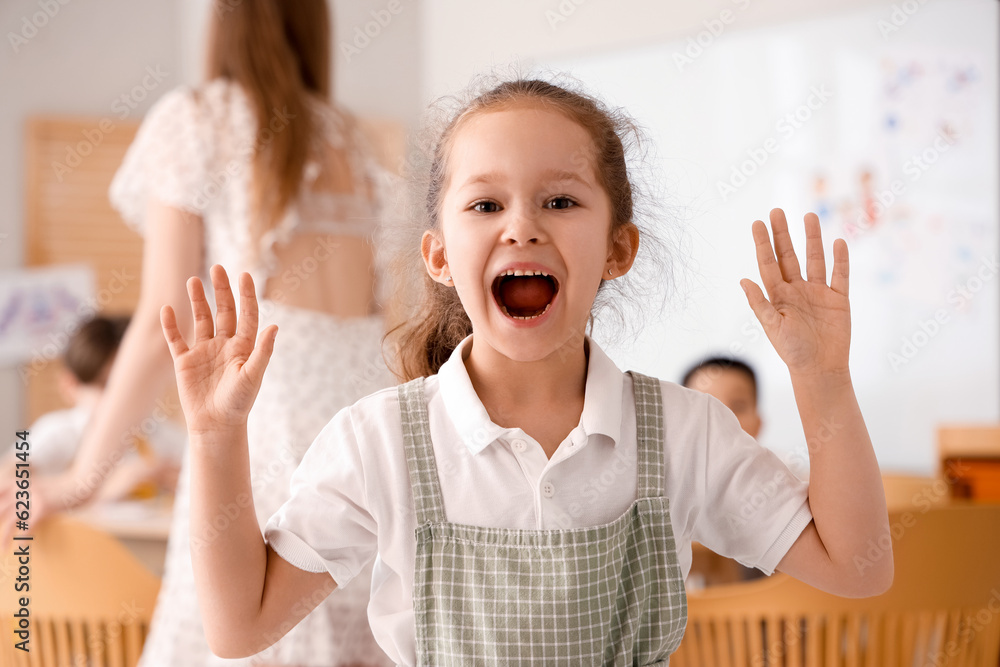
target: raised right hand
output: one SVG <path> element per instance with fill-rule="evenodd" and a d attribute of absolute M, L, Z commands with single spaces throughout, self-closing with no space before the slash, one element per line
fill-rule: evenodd
<path fill-rule="evenodd" d="M 260 388 L 264 372 L 273 350 L 277 326 L 266 327 L 257 342 L 258 308 L 252 277 L 245 272 L 240 276 L 241 310 L 238 323 L 234 298 L 226 272 L 221 265 L 212 265 L 210 275 L 215 291 L 217 311 L 214 326 L 211 309 L 207 301 L 201 280 L 196 277 L 189 278 L 187 285 L 194 320 L 195 340 L 192 346 L 187 345 L 177 327 L 175 314 L 170 306 L 163 306 L 160 313 L 161 325 L 173 360 L 179 396 L 190 433 L 201 434 L 221 432 L 245 425 L 247 416 Z"/>

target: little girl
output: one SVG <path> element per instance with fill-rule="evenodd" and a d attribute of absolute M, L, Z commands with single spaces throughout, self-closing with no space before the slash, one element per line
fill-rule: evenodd
<path fill-rule="evenodd" d="M 752 228 L 763 287 L 744 279 L 741 286 L 774 347 L 788 366 L 811 457 L 811 483 L 800 483 L 776 457 L 742 432 L 736 418 L 714 399 L 670 383 L 620 371 L 586 332 L 598 292 L 630 271 L 640 243 L 620 118 L 586 95 L 541 81 L 518 80 L 502 84 L 473 100 L 452 118 L 435 145 L 424 197 L 427 224 L 420 246 L 427 277 L 424 319 L 411 322 L 402 339 L 401 360 L 407 384 L 371 395 L 337 414 L 314 441 L 292 481 L 292 495 L 261 535 L 252 510 L 245 423 L 276 339 L 275 326 L 259 332 L 253 280 L 242 274 L 239 323 L 228 277 L 219 265 L 211 270 L 218 312 L 214 320 L 199 279 L 187 282 L 197 332 L 192 346 L 182 339 L 169 306 L 160 312 L 192 441 L 192 547 L 202 614 L 211 647 L 224 658 L 252 654 L 275 641 L 332 591 L 375 559 L 369 619 L 379 645 L 399 664 L 665 665 L 682 638 L 686 621 L 685 580 L 692 539 L 768 573 L 778 569 L 828 591 L 850 596 L 877 595 L 892 583 L 892 554 L 859 568 L 853 558 L 889 532 L 878 466 L 852 386 L 849 370 L 848 256 L 845 241 L 836 241 L 830 286 L 817 216 L 805 216 L 807 267 L 803 280 L 782 210 L 771 211 L 773 246 L 763 221 Z"/>

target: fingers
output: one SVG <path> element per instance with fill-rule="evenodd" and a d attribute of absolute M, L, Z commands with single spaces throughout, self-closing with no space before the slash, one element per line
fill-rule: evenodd
<path fill-rule="evenodd" d="M 846 241 L 842 239 L 836 239 L 833 246 L 834 265 L 831 278 L 830 287 L 835 291 L 845 296 L 848 296 L 849 288 L 849 260 L 848 249 Z"/>
<path fill-rule="evenodd" d="M 243 367 L 250 378 L 254 382 L 255 386 L 259 386 L 265 369 L 273 352 L 276 335 L 278 330 L 277 325 L 270 325 L 261 334 L 261 339 L 255 346 Z"/>
<path fill-rule="evenodd" d="M 212 339 L 215 335 L 243 337 L 254 346 L 258 327 L 258 310 L 253 281 L 249 273 L 244 272 L 240 277 L 241 309 L 239 319 L 236 313 L 234 297 L 227 274 L 221 264 L 211 266 L 210 275 L 215 291 L 217 312 L 214 324 L 210 305 L 207 300 L 202 282 L 198 277 L 191 277 L 186 284 L 190 299 L 195 331 L 195 344 Z M 175 313 L 170 306 L 164 306 L 160 312 L 161 327 L 173 357 L 187 352 L 189 348 L 177 326 Z"/>
<path fill-rule="evenodd" d="M 753 223 L 752 228 L 753 237 L 755 242 L 757 260 L 761 278 L 765 288 L 770 294 L 783 279 L 772 249 L 766 226 L 763 222 L 758 220 Z"/>
<path fill-rule="evenodd" d="M 772 305 L 765 297 L 760 287 L 755 283 L 748 279 L 742 279 L 740 284 L 746 295 L 749 304 L 755 315 L 765 329 L 765 333 L 770 328 L 778 324 L 781 316 Z"/>
<path fill-rule="evenodd" d="M 776 208 L 770 211 L 770 218 L 774 241 L 774 247 L 781 273 L 785 281 L 792 282 L 802 279 L 800 266 L 788 230 L 787 222 L 783 210 Z"/>
<path fill-rule="evenodd" d="M 231 337 L 235 334 L 237 326 L 237 318 L 233 293 L 225 269 L 219 264 L 211 266 L 210 275 L 215 291 L 216 311 L 216 334 Z"/>
<path fill-rule="evenodd" d="M 177 326 L 175 314 L 171 306 L 165 304 L 161 309 L 160 316 L 161 327 L 172 357 L 175 359 L 180 355 L 188 351 L 188 347 L 181 334 Z"/>
<path fill-rule="evenodd" d="M 807 265 L 806 269 L 808 282 L 826 285 L 826 270 L 825 253 L 823 248 L 820 222 L 815 213 L 809 213 L 805 216 L 806 248 Z"/>
<path fill-rule="evenodd" d="M 240 276 L 241 309 L 239 326 L 236 335 L 247 340 L 254 346 L 256 340 L 258 325 L 258 310 L 253 281 L 249 273 L 244 272 Z"/>
<path fill-rule="evenodd" d="M 187 282 L 187 287 L 194 321 L 195 337 L 195 343 L 211 339 L 214 331 L 211 309 L 207 301 L 201 280 L 196 277 L 190 277 Z"/>

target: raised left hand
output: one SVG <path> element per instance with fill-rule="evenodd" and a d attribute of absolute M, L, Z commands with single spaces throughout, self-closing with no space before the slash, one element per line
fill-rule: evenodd
<path fill-rule="evenodd" d="M 849 265 L 847 244 L 842 238 L 833 243 L 834 264 L 829 287 L 826 282 L 826 263 L 819 220 L 813 212 L 804 216 L 806 236 L 806 280 L 802 277 L 799 262 L 792 244 L 784 212 L 780 209 L 772 209 L 770 218 L 774 241 L 773 249 L 765 224 L 759 220 L 754 222 L 752 228 L 760 274 L 767 296 L 756 283 L 748 279 L 740 280 L 748 301 L 771 343 L 793 375 L 834 374 L 847 374 L 851 326 L 848 293 Z"/>

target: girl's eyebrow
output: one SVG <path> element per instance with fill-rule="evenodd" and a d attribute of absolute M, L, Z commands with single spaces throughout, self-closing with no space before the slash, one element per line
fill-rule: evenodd
<path fill-rule="evenodd" d="M 584 186 L 589 188 L 593 187 L 593 183 L 587 180 L 586 177 L 575 171 L 560 169 L 551 169 L 541 173 L 541 181 L 548 183 L 554 183 L 572 181 L 577 182 Z M 507 180 L 506 175 L 500 172 L 487 172 L 475 175 L 465 181 L 459 190 L 481 183 L 490 184 L 500 183 Z"/>

